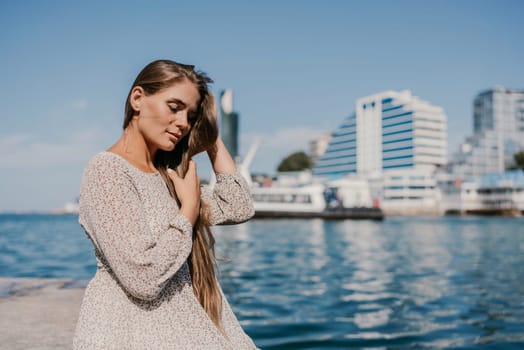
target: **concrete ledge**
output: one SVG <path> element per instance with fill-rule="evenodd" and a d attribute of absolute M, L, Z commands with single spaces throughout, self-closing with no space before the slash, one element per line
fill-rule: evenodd
<path fill-rule="evenodd" d="M 20 350 L 24 349 L 47 350 L 72 349 L 72 339 L 84 291 L 87 281 L 79 281 L 63 279 L 17 278 L 0 278 L 0 340 L 1 338 L 0 349 Z"/>

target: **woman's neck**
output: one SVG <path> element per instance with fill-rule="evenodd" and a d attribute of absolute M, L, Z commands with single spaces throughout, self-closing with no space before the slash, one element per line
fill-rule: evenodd
<path fill-rule="evenodd" d="M 132 123 L 124 131 L 124 132 L 118 141 L 112 146 L 107 151 L 115 153 L 125 158 L 129 162 L 142 171 L 147 172 L 158 172 L 154 165 L 153 161 L 156 151 L 149 148 L 142 135 Z"/>

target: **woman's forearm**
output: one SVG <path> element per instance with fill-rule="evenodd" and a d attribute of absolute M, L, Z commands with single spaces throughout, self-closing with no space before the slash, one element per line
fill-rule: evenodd
<path fill-rule="evenodd" d="M 214 146 L 210 148 L 207 152 L 212 165 L 213 169 L 215 173 L 224 174 L 232 174 L 236 173 L 236 167 L 235 163 L 220 137 L 218 137 L 216 142 Z"/>

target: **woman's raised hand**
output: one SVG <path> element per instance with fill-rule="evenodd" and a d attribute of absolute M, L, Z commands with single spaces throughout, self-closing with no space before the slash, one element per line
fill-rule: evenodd
<path fill-rule="evenodd" d="M 200 179 L 197 174 L 196 168 L 196 164 L 192 159 L 189 163 L 188 170 L 184 178 L 180 177 L 176 172 L 171 169 L 168 169 L 168 173 L 174 184 L 176 193 L 181 204 L 180 213 L 187 217 L 193 226 L 194 225 L 199 214 L 200 202 Z"/>

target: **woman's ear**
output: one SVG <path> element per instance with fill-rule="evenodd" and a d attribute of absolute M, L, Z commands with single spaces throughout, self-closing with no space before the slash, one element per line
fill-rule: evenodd
<path fill-rule="evenodd" d="M 139 112 L 143 98 L 145 95 L 143 88 L 139 86 L 135 86 L 132 90 L 130 96 L 130 103 L 132 107 L 135 112 Z"/>

